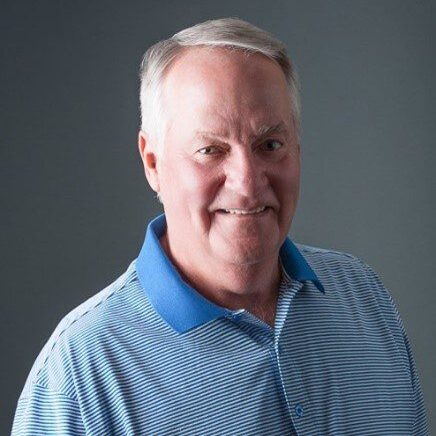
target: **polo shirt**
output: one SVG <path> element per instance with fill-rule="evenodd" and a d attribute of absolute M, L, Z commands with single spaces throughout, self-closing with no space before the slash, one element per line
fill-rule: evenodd
<path fill-rule="evenodd" d="M 274 328 L 244 309 L 231 310 L 211 302 L 184 281 L 160 245 L 159 238 L 167 228 L 164 214 L 149 223 L 143 247 L 138 256 L 118 279 L 65 316 L 59 324 L 35 361 L 18 402 L 11 435 L 269 435 L 428 435 L 423 397 L 410 345 L 397 309 L 390 295 L 376 274 L 367 264 L 350 254 L 294 243 L 287 237 L 279 252 L 282 273 Z"/>

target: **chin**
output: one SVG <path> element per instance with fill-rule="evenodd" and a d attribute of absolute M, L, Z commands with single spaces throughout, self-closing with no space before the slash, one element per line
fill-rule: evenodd
<path fill-rule="evenodd" d="M 257 245 L 256 246 L 239 247 L 231 246 L 224 250 L 220 251 L 220 257 L 227 262 L 235 265 L 246 266 L 253 265 L 271 257 L 273 254 L 273 250 L 270 250 L 264 245 L 261 246 Z"/>

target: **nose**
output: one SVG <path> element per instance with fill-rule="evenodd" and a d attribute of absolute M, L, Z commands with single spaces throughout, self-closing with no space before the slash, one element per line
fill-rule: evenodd
<path fill-rule="evenodd" d="M 259 196 L 267 185 L 267 177 L 264 162 L 250 150 L 245 149 L 235 153 L 226 163 L 225 174 L 226 172 L 226 187 L 239 195 L 250 198 L 255 198 Z"/>

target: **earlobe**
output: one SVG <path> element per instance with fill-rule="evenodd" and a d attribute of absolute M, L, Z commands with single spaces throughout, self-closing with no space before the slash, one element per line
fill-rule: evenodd
<path fill-rule="evenodd" d="M 159 177 L 157 169 L 157 155 L 154 150 L 152 145 L 146 133 L 140 130 L 138 134 L 138 149 L 143 163 L 145 175 L 150 186 L 155 192 L 159 192 Z"/>

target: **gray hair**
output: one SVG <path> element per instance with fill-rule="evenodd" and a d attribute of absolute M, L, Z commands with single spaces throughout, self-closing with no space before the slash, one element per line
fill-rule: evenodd
<path fill-rule="evenodd" d="M 223 18 L 203 22 L 183 30 L 170 37 L 155 44 L 146 51 L 141 62 L 140 75 L 140 89 L 141 129 L 149 135 L 156 143 L 159 150 L 163 139 L 164 123 L 162 103 L 162 84 L 166 72 L 178 56 L 187 48 L 196 46 L 219 47 L 240 50 L 247 53 L 260 53 L 277 62 L 281 68 L 286 78 L 291 98 L 294 122 L 298 134 L 300 127 L 300 102 L 298 77 L 289 57 L 285 45 L 269 33 L 247 22 L 237 18 Z"/>

